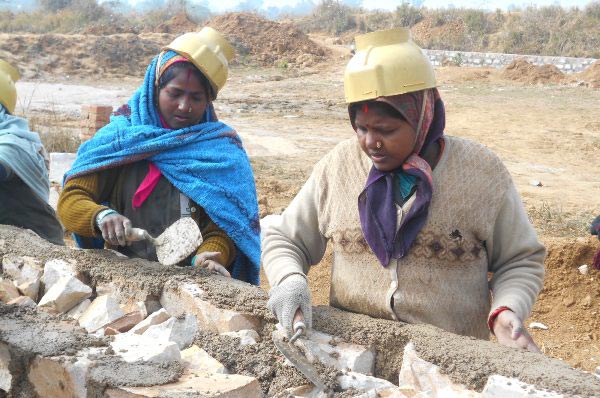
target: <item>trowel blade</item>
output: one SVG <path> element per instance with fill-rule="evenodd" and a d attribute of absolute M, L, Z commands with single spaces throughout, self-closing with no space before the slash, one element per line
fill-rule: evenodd
<path fill-rule="evenodd" d="M 160 236 L 155 239 L 155 246 L 158 259 L 161 264 L 169 266 L 179 263 L 191 254 L 202 244 L 203 240 L 199 227 L 193 219 L 189 217 L 185 217 L 176 221 L 163 232 Z"/>
<path fill-rule="evenodd" d="M 323 392 L 327 391 L 329 389 L 321 379 L 316 368 L 306 358 L 298 349 L 297 347 L 287 341 L 277 332 L 272 332 L 272 339 L 277 349 L 311 382 L 319 389 Z"/>

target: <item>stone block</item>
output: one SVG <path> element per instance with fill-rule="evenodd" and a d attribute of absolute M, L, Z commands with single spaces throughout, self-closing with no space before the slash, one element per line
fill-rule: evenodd
<path fill-rule="evenodd" d="M 80 279 L 75 267 L 75 262 L 76 261 L 72 260 L 68 262 L 64 260 L 60 259 L 52 259 L 54 260 L 47 261 L 44 266 L 44 271 L 42 279 L 42 283 L 44 284 L 44 294 L 48 292 L 53 285 L 62 277 L 74 277 Z"/>
<path fill-rule="evenodd" d="M 360 373 L 354 372 L 344 372 L 343 374 L 337 377 L 338 384 L 343 390 L 354 389 L 360 391 L 368 391 L 382 388 L 391 389 L 398 389 L 395 385 L 389 381 Z"/>
<path fill-rule="evenodd" d="M 217 307 L 209 301 L 204 299 L 204 293 L 198 285 L 193 283 L 184 283 L 180 284 L 172 283 L 168 283 L 163 289 L 160 301 L 163 307 L 173 316 L 179 316 L 185 313 L 193 314 L 197 317 L 198 325 L 201 330 L 207 330 L 218 333 L 237 331 L 247 329 L 251 329 L 258 332 L 261 327 L 261 319 L 255 315 L 242 313 Z"/>
<path fill-rule="evenodd" d="M 90 333 L 92 333 L 98 330 L 125 315 L 119 306 L 118 302 L 111 296 L 108 296 L 98 296 L 83 313 L 79 319 L 79 325 L 84 328 Z"/>
<path fill-rule="evenodd" d="M 492 375 L 489 378 L 481 394 L 482 398 L 502 398 L 506 397 L 517 398 L 556 398 L 563 397 L 563 395 L 558 393 L 544 390 L 538 390 L 532 385 L 520 381 L 520 380 L 499 375 Z"/>
<path fill-rule="evenodd" d="M 305 338 L 298 339 L 295 344 L 300 347 L 311 362 L 317 361 L 340 370 L 348 370 L 365 374 L 373 374 L 375 361 L 375 350 L 371 347 L 363 346 L 349 343 L 337 340 L 334 336 L 313 330 L 309 330 Z M 282 333 L 281 328 L 275 333 Z"/>
<path fill-rule="evenodd" d="M 86 381 L 88 372 L 94 361 L 87 357 L 98 353 L 100 349 L 96 348 L 91 348 L 80 352 L 75 357 L 69 356 L 45 357 L 37 356 L 30 365 L 27 377 L 30 384 L 39 397 L 65 398 L 82 397 L 87 397 L 87 388 Z"/>
<path fill-rule="evenodd" d="M 76 153 L 50 153 L 50 157 L 49 176 L 50 181 L 55 183 L 62 184 L 64 175 L 67 171 L 71 169 L 73 163 L 76 157 Z"/>
<path fill-rule="evenodd" d="M 17 287 L 21 294 L 30 298 L 34 301 L 37 301 L 40 287 L 40 279 L 33 281 L 27 281 L 20 284 Z M 41 272 L 40 275 L 41 278 Z"/>
<path fill-rule="evenodd" d="M 254 330 L 242 330 L 235 332 L 229 332 L 221 333 L 221 335 L 240 339 L 240 347 L 242 347 L 255 344 L 261 340 L 259 334 Z"/>
<path fill-rule="evenodd" d="M 11 354 L 6 343 L 0 342 L 0 391 L 3 391 L 7 393 L 11 393 L 12 381 L 12 375 L 10 371 Z"/>
<path fill-rule="evenodd" d="M 210 374 L 211 373 L 227 374 L 228 372 L 226 368 L 217 360 L 211 356 L 204 350 L 195 345 L 194 345 L 189 348 L 181 351 L 181 361 L 184 366 L 189 369 L 198 372 Z"/>
<path fill-rule="evenodd" d="M 36 307 L 37 303 L 27 296 L 20 296 L 8 302 L 7 304 L 12 305 L 16 305 L 26 307 Z"/>
<path fill-rule="evenodd" d="M 140 311 L 135 311 L 126 314 L 110 323 L 105 328 L 110 328 L 114 330 L 119 333 L 127 332 L 136 325 L 143 320 L 144 314 Z"/>
<path fill-rule="evenodd" d="M 146 387 L 130 387 L 110 388 L 105 391 L 105 398 L 170 398 L 174 397 L 199 398 L 263 398 L 259 382 L 256 378 L 240 375 L 209 374 L 191 371 L 186 371 L 177 382 L 160 386 Z"/>
<path fill-rule="evenodd" d="M 114 341 L 110 344 L 115 354 L 121 357 L 124 361 L 129 362 L 143 361 L 161 363 L 170 363 L 181 360 L 181 355 L 177 343 L 169 341 L 165 341 L 155 340 L 147 336 L 134 334 L 124 333 L 126 334 L 119 334 L 114 337 Z"/>
<path fill-rule="evenodd" d="M 73 276 L 61 277 L 48 291 L 42 298 L 38 304 L 38 307 L 50 310 L 50 312 L 61 313 L 68 311 L 85 299 L 90 297 L 92 293 L 92 289 Z"/>
<path fill-rule="evenodd" d="M 147 318 L 143 320 L 131 329 L 129 333 L 142 334 L 151 326 L 160 324 L 168 320 L 170 316 L 164 308 L 163 308 L 155 312 L 150 314 Z"/>
<path fill-rule="evenodd" d="M 19 297 L 20 297 L 20 293 L 12 281 L 7 279 L 0 278 L 0 301 L 7 303 Z"/>
<path fill-rule="evenodd" d="M 16 281 L 20 277 L 21 271 L 21 267 L 23 266 L 24 262 L 23 258 L 20 256 L 11 255 L 7 255 L 2 258 L 2 273 L 6 276 Z"/>
<path fill-rule="evenodd" d="M 142 335 L 158 341 L 171 341 L 176 343 L 181 351 L 191 345 L 198 330 L 196 316 L 191 314 L 186 314 L 184 318 L 177 319 L 173 317 L 162 323 L 150 326 Z"/>
<path fill-rule="evenodd" d="M 90 306 L 91 302 L 89 299 L 86 299 L 74 307 L 66 313 L 66 316 L 74 320 L 79 320 L 79 319 L 85 310 Z"/>

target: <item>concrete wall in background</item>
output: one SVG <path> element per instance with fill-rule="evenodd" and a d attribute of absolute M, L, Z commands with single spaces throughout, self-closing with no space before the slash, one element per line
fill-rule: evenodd
<path fill-rule="evenodd" d="M 424 50 L 435 67 L 450 64 L 475 67 L 490 67 L 501 68 L 507 66 L 516 59 L 521 58 L 533 64 L 538 65 L 550 64 L 554 65 L 560 70 L 565 73 L 574 73 L 583 71 L 598 60 L 591 58 L 582 58 L 551 56 L 525 55 L 514 54 L 490 53 L 435 50 Z"/>

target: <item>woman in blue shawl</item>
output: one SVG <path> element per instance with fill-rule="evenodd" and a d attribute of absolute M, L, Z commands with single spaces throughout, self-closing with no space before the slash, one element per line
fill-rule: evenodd
<path fill-rule="evenodd" d="M 157 261 L 154 245 L 144 242 L 128 242 L 126 238 L 131 227 L 144 228 L 155 237 L 181 217 L 192 217 L 200 227 L 204 240 L 191 261 L 192 266 L 202 267 L 255 284 L 259 283 L 260 246 L 258 208 L 253 174 L 240 138 L 234 130 L 217 119 L 212 103 L 227 79 L 228 62 L 234 55 L 234 49 L 219 33 L 209 27 L 200 32 L 188 33 L 177 38 L 151 61 L 143 83 L 129 101 L 112 115 L 110 123 L 80 147 L 76 160 L 71 170 L 65 174 L 65 185 L 58 204 L 58 213 L 65 227 L 76 234 L 78 243 L 92 248 L 100 236 L 109 246 L 128 256 Z"/>

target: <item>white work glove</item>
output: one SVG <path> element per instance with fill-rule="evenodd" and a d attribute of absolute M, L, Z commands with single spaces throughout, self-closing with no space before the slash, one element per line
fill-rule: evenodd
<path fill-rule="evenodd" d="M 270 297 L 268 301 L 267 306 L 275 315 L 290 336 L 294 335 L 293 324 L 295 314 L 298 309 L 300 309 L 304 318 L 304 322 L 309 329 L 312 325 L 312 312 L 311 297 L 307 282 L 304 276 L 297 274 L 292 274 L 286 278 L 277 286 L 271 289 L 269 293 Z"/>
<path fill-rule="evenodd" d="M 542 353 L 531 336 L 525 328 L 520 318 L 511 310 L 506 310 L 499 313 L 494 322 L 493 329 L 499 343 L 509 347 L 525 349 L 533 352 Z"/>

